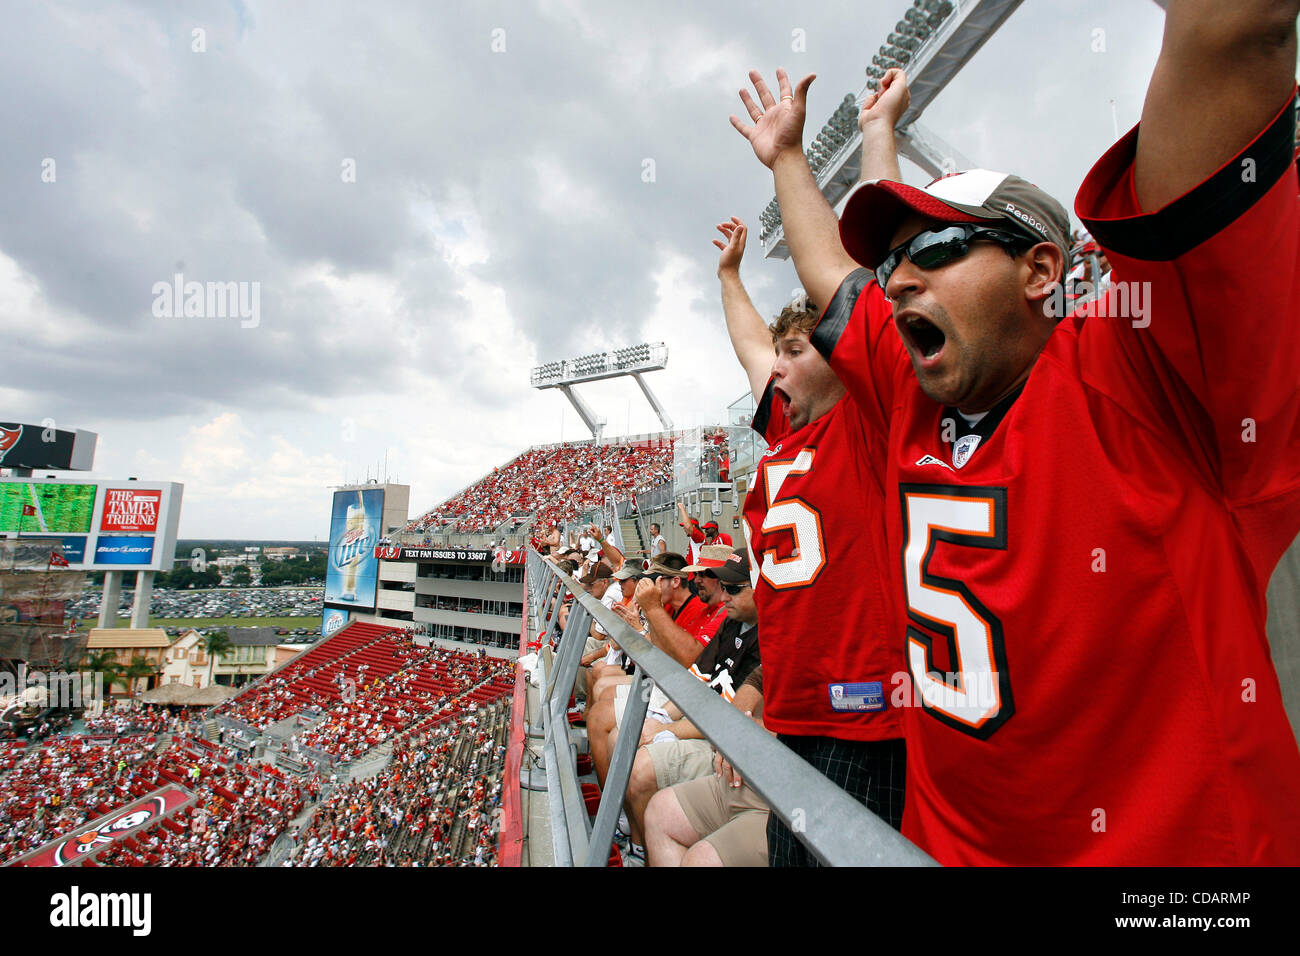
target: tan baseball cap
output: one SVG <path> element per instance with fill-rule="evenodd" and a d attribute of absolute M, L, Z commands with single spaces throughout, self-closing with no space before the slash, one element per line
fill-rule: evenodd
<path fill-rule="evenodd" d="M 850 193 L 840 219 L 840 237 L 845 250 L 860 264 L 875 269 L 887 256 L 893 236 L 909 211 L 946 222 L 1003 223 L 1027 238 L 1057 244 L 1068 263 L 1071 245 L 1069 218 L 1064 206 L 1040 189 L 1018 176 L 984 169 L 974 169 L 939 178 L 922 189 L 886 179 L 861 183 Z"/>

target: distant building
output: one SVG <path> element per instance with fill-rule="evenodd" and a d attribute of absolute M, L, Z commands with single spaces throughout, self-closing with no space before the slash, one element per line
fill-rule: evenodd
<path fill-rule="evenodd" d="M 272 627 L 227 628 L 227 635 L 233 647 L 221 654 L 212 667 L 203 642 L 203 637 L 192 627 L 175 640 L 167 652 L 163 677 L 163 683 L 182 683 L 198 688 L 207 687 L 210 674 L 213 683 L 229 686 L 239 687 L 259 678 L 305 650 L 306 646 L 280 645 L 280 638 Z"/>
<path fill-rule="evenodd" d="M 165 652 L 171 642 L 162 628 L 135 629 L 131 628 L 92 628 L 89 633 L 87 653 L 112 652 L 116 663 L 128 666 L 135 658 L 142 658 L 163 671 Z M 134 689 L 138 692 L 150 689 L 158 684 L 158 677 L 139 678 Z"/>

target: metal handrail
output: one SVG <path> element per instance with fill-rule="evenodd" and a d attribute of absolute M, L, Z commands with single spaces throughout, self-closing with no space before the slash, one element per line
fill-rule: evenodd
<path fill-rule="evenodd" d="M 653 680 L 744 777 L 747 782 L 822 864 L 839 866 L 936 865 L 929 856 L 754 723 L 588 593 L 573 578 L 561 572 L 534 551 L 528 551 L 526 577 L 532 626 L 543 622 L 548 636 L 561 600 L 556 591 L 568 591 L 576 596 L 555 660 L 541 664 L 542 708 L 546 768 L 556 865 L 604 866 L 643 727 Z M 580 796 L 575 761 L 570 751 L 567 709 L 588 627 L 593 617 L 637 665 L 595 822 L 589 820 Z"/>

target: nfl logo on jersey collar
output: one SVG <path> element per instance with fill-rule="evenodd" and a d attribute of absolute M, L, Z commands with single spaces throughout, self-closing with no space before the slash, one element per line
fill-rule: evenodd
<path fill-rule="evenodd" d="M 981 441 L 982 436 L 978 434 L 968 434 L 960 437 L 953 443 L 952 458 L 952 464 L 955 469 L 960 469 L 968 462 Z"/>

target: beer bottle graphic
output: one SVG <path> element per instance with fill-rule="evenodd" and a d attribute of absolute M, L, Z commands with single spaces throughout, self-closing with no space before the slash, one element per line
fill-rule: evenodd
<path fill-rule="evenodd" d="M 348 506 L 346 514 L 345 533 L 340 544 L 340 566 L 343 570 L 341 599 L 345 601 L 357 601 L 357 581 L 359 574 L 359 567 L 364 556 L 363 547 L 366 537 L 366 530 L 365 526 L 366 514 L 361 492 L 358 490 L 356 504 Z"/>

